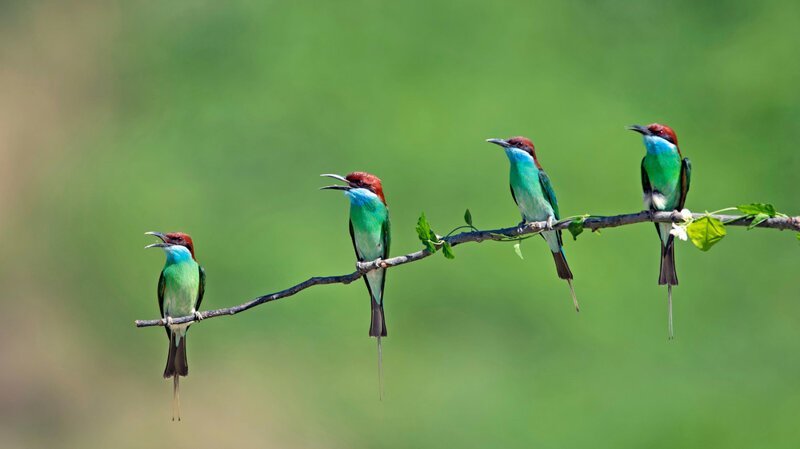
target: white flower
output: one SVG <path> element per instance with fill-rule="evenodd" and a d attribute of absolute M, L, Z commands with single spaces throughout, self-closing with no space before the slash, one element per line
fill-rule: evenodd
<path fill-rule="evenodd" d="M 692 218 L 692 212 L 689 210 L 685 208 L 680 211 L 680 215 L 683 220 L 683 221 L 687 221 Z"/>
<path fill-rule="evenodd" d="M 680 239 L 681 240 L 686 241 L 688 238 L 686 227 L 673 223 L 672 228 L 669 233 L 674 236 Z"/>

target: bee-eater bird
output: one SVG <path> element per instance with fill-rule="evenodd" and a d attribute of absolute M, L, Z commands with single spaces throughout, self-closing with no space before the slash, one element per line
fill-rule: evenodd
<path fill-rule="evenodd" d="M 641 164 L 641 177 L 644 207 L 651 211 L 670 211 L 683 209 L 690 184 L 691 174 L 691 164 L 688 158 L 682 158 L 675 132 L 669 126 L 654 123 L 647 126 L 635 125 L 629 126 L 628 129 L 642 134 L 646 152 Z M 655 226 L 661 242 L 661 261 L 658 285 L 668 285 L 668 330 L 670 339 L 674 338 L 672 315 L 672 285 L 679 285 L 675 268 L 674 247 L 674 236 L 670 234 L 672 223 L 656 223 Z"/>
<path fill-rule="evenodd" d="M 166 255 L 166 263 L 160 274 L 157 290 L 158 299 L 161 316 L 167 324 L 165 328 L 169 341 L 169 348 L 166 366 L 163 374 L 164 378 L 173 378 L 173 422 L 176 416 L 180 422 L 179 376 L 188 376 L 188 367 L 186 349 L 186 334 L 190 323 L 172 325 L 172 318 L 193 315 L 198 322 L 202 317 L 198 311 L 204 295 L 205 285 L 205 271 L 197 262 L 195 258 L 193 242 L 190 236 L 184 233 L 178 232 L 164 234 L 156 232 L 145 233 L 157 237 L 162 241 L 146 246 L 145 248 L 162 248 Z"/>
<path fill-rule="evenodd" d="M 503 148 L 510 162 L 510 188 L 512 196 L 521 213 L 523 222 L 547 221 L 550 227 L 560 217 L 557 199 L 549 178 L 538 161 L 532 141 L 525 137 L 512 137 L 507 140 L 495 138 L 486 140 Z M 552 253 L 559 278 L 564 279 L 568 282 L 575 309 L 579 312 L 579 307 L 572 283 L 573 275 L 564 256 L 562 239 L 560 230 L 545 230 L 540 233 L 547 243 Z"/>
<path fill-rule="evenodd" d="M 333 174 L 324 174 L 320 176 L 334 178 L 347 184 L 322 187 L 321 189 L 343 190 L 350 202 L 349 231 L 358 262 L 387 259 L 391 240 L 388 210 L 380 179 L 372 174 L 361 172 L 352 172 L 345 177 Z M 385 268 L 379 268 L 365 274 L 364 278 L 370 295 L 371 313 L 369 336 L 377 339 L 379 374 L 379 390 L 381 399 L 383 394 L 381 337 L 386 337 L 387 333 L 384 313 L 383 296 L 386 272 Z"/>

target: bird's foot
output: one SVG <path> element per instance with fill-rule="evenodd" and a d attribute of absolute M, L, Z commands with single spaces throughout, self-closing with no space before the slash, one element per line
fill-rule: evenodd
<path fill-rule="evenodd" d="M 198 311 L 194 311 L 193 314 L 195 321 L 201 321 L 203 318 L 202 314 Z"/>
<path fill-rule="evenodd" d="M 168 316 L 162 321 L 164 321 L 166 326 L 170 327 L 173 325 L 173 321 L 172 317 Z"/>
<path fill-rule="evenodd" d="M 553 230 L 553 227 L 555 223 L 555 219 L 553 216 L 549 216 L 546 221 L 546 230 Z"/>

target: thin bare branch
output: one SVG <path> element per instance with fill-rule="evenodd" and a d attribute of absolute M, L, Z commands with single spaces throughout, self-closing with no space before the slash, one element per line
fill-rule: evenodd
<path fill-rule="evenodd" d="M 330 284 L 348 284 L 362 277 L 365 273 L 380 268 L 389 268 L 423 259 L 433 254 L 427 250 L 421 250 L 412 253 L 387 259 L 360 263 L 356 263 L 357 271 L 342 276 L 314 277 L 281 291 L 265 295 L 236 306 L 200 312 L 203 319 L 236 314 L 265 303 L 292 296 L 312 286 Z M 669 223 L 684 221 L 678 212 L 643 212 L 613 216 L 589 216 L 583 223 L 584 228 L 593 230 L 616 227 L 645 222 Z M 512 227 L 490 230 L 483 230 L 461 233 L 445 238 L 453 246 L 471 242 L 494 241 L 534 234 L 547 229 L 547 222 L 534 222 Z M 778 217 L 770 218 L 759 224 L 757 228 L 765 228 L 800 231 L 800 217 Z M 745 217 L 726 215 L 711 215 L 729 226 L 748 226 L 753 219 Z M 162 319 L 154 320 L 136 320 L 136 327 L 163 326 L 167 323 Z M 173 317 L 173 325 L 196 321 L 195 316 Z M 566 229 L 572 220 L 564 220 L 554 224 L 552 229 Z M 693 214 L 694 218 L 702 218 L 706 214 Z"/>

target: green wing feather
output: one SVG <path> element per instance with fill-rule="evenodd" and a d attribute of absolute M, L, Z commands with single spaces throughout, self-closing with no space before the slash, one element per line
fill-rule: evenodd
<path fill-rule="evenodd" d="M 359 262 L 363 262 L 364 260 L 359 254 L 355 239 L 354 230 L 353 226 L 352 221 L 348 221 L 349 227 L 349 234 L 350 234 L 353 247 L 356 257 Z"/>
<path fill-rule="evenodd" d="M 166 285 L 163 270 L 160 274 L 159 280 L 158 282 L 157 293 L 160 312 L 162 319 L 164 316 L 164 301 L 165 291 Z M 170 337 L 170 331 L 168 327 L 164 325 L 164 328 L 166 331 L 168 338 Z"/>
<path fill-rule="evenodd" d="M 556 221 L 560 219 L 560 215 L 557 201 L 555 193 L 548 176 L 543 170 L 539 170 L 539 179 L 545 198 L 550 204 L 553 209 Z"/>
<path fill-rule="evenodd" d="M 199 282 L 197 300 L 195 306 L 195 310 L 199 310 L 202 301 L 204 296 L 206 277 L 205 271 L 202 266 L 198 266 L 199 268 Z"/>
<path fill-rule="evenodd" d="M 382 228 L 383 248 L 383 253 L 382 258 L 388 258 L 391 242 L 390 221 L 387 214 L 387 218 L 384 223 Z"/>
<path fill-rule="evenodd" d="M 647 171 L 645 167 L 645 160 L 643 157 L 641 165 L 641 181 L 643 193 L 648 199 L 652 194 L 652 188 Z M 650 210 L 655 210 L 651 200 Z"/>
<path fill-rule="evenodd" d="M 384 259 L 388 258 L 391 241 L 390 222 L 388 218 L 388 212 L 386 219 L 382 227 L 383 251 L 381 258 Z M 383 301 L 383 294 L 385 285 L 386 277 L 386 271 L 384 271 L 381 281 L 381 304 Z"/>
<path fill-rule="evenodd" d="M 680 176 L 680 196 L 677 209 L 682 210 L 684 206 L 690 185 L 691 175 L 691 163 L 688 158 L 684 158 L 682 161 Z"/>

